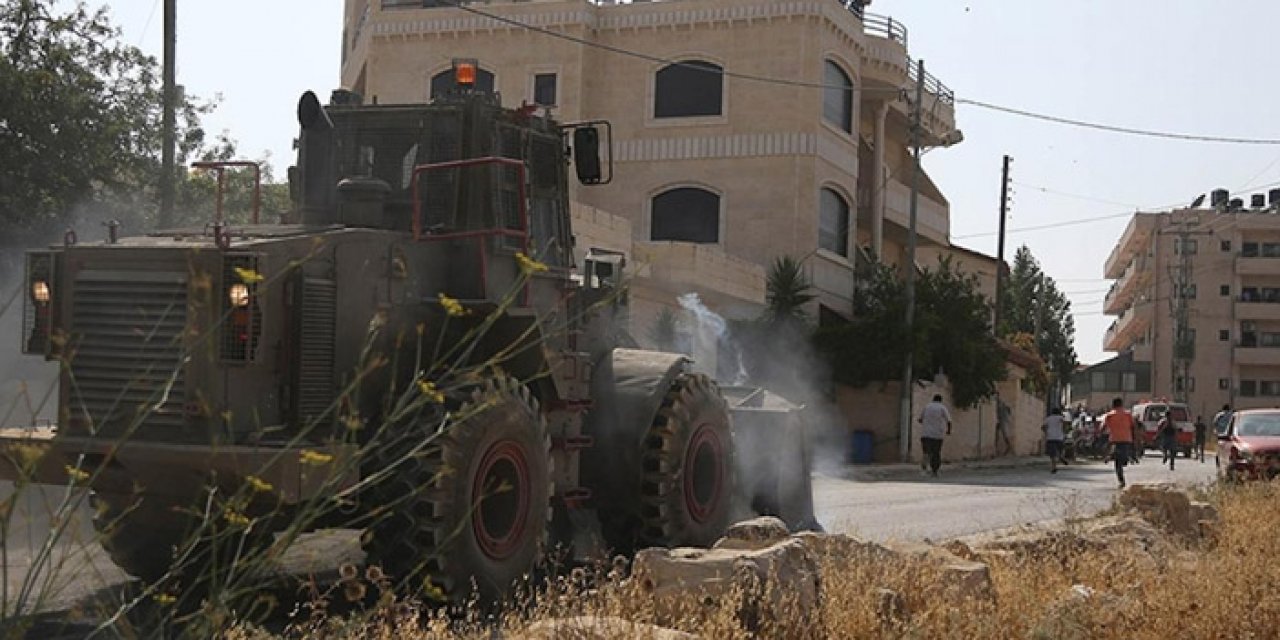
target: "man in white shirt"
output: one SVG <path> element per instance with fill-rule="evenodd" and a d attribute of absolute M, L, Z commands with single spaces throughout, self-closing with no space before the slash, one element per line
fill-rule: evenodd
<path fill-rule="evenodd" d="M 941 462 L 941 451 L 944 435 L 950 435 L 952 426 L 952 419 L 947 408 L 942 402 L 941 394 L 934 396 L 932 401 L 924 407 L 918 420 L 921 425 L 922 467 L 927 459 L 933 477 L 937 477 Z"/>
<path fill-rule="evenodd" d="M 1064 428 L 1064 420 L 1060 410 L 1054 406 L 1041 424 L 1045 435 L 1045 453 L 1049 456 L 1051 473 L 1056 473 L 1057 463 L 1062 456 L 1065 437 Z"/>

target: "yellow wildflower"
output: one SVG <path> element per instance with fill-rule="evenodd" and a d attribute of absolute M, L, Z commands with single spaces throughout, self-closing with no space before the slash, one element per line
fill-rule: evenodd
<path fill-rule="evenodd" d="M 548 266 L 544 263 L 533 259 L 521 252 L 516 252 L 515 257 L 521 271 L 526 275 L 538 272 L 543 272 L 548 271 Z"/>
<path fill-rule="evenodd" d="M 173 594 L 163 593 L 157 593 L 153 598 L 156 603 L 165 606 L 170 605 L 175 603 L 177 598 Z"/>
<path fill-rule="evenodd" d="M 234 267 L 233 270 L 237 277 L 243 282 L 247 284 L 255 284 L 263 281 L 266 278 L 257 272 L 257 271 L 240 267 Z"/>
<path fill-rule="evenodd" d="M 73 482 L 82 482 L 88 480 L 90 476 L 89 473 L 77 467 L 69 465 L 65 465 L 65 470 L 67 474 Z"/>
<path fill-rule="evenodd" d="M 423 584 L 423 593 L 428 598 L 440 602 L 447 601 L 447 595 L 442 588 L 432 582 L 428 579 L 424 579 Z"/>
<path fill-rule="evenodd" d="M 249 486 L 254 492 L 265 493 L 273 491 L 273 486 L 268 482 L 254 475 L 249 475 L 246 479 Z"/>
<path fill-rule="evenodd" d="M 333 455 L 324 453 L 313 450 L 305 450 L 301 452 L 300 459 L 301 464 L 319 466 L 327 464 L 333 460 Z"/>
<path fill-rule="evenodd" d="M 432 382 L 424 380 L 419 380 L 417 384 L 421 394 L 431 402 L 437 404 L 442 404 L 445 400 L 445 394 Z"/>
<path fill-rule="evenodd" d="M 229 507 L 223 511 L 223 517 L 226 522 L 231 525 L 241 527 L 247 527 L 250 523 L 250 519 L 244 514 L 235 510 L 235 509 Z"/>
<path fill-rule="evenodd" d="M 438 294 L 438 299 L 441 305 L 449 316 L 456 317 L 466 315 L 468 312 L 458 300 L 450 297 L 442 292 Z"/>

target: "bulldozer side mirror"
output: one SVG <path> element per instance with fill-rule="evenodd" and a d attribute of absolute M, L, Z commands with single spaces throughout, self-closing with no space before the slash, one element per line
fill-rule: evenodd
<path fill-rule="evenodd" d="M 599 131 L 593 127 L 574 129 L 573 138 L 573 153 L 575 167 L 579 181 L 585 184 L 599 184 L 602 179 L 601 164 L 599 156 Z"/>
<path fill-rule="evenodd" d="M 573 161 L 578 180 L 585 185 L 601 185 L 610 183 L 613 177 L 611 145 L 612 141 L 611 127 L 607 120 L 564 124 L 562 130 L 572 130 L 571 148 Z M 610 149 L 608 160 L 608 175 L 604 175 L 601 153 L 600 126 L 605 128 L 607 140 L 606 144 Z"/>

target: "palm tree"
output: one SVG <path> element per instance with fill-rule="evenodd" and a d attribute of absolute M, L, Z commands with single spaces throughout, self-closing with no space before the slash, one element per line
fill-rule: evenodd
<path fill-rule="evenodd" d="M 763 317 L 768 323 L 775 324 L 798 321 L 803 323 L 809 319 L 803 307 L 817 297 L 812 292 L 812 285 L 802 270 L 800 262 L 789 256 L 783 256 L 775 259 L 769 270 L 766 281 L 766 309 Z"/>

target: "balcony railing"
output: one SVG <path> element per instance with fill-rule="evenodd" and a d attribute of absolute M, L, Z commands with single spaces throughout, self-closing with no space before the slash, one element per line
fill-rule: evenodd
<path fill-rule="evenodd" d="M 906 26 L 892 17 L 875 14 L 863 13 L 860 9 L 853 12 L 862 20 L 864 32 L 870 35 L 881 37 L 898 42 L 905 48 L 908 43 L 908 34 Z M 847 3 L 836 0 L 842 4 Z"/>
<path fill-rule="evenodd" d="M 892 17 L 855 11 L 862 21 L 864 33 L 900 43 L 905 49 L 908 45 L 908 32 L 906 26 Z M 924 80 L 924 90 L 938 97 L 941 102 L 953 106 L 955 99 L 954 92 L 926 70 Z M 917 70 L 915 61 L 908 55 L 905 61 L 909 78 L 913 83 L 917 81 Z"/>

